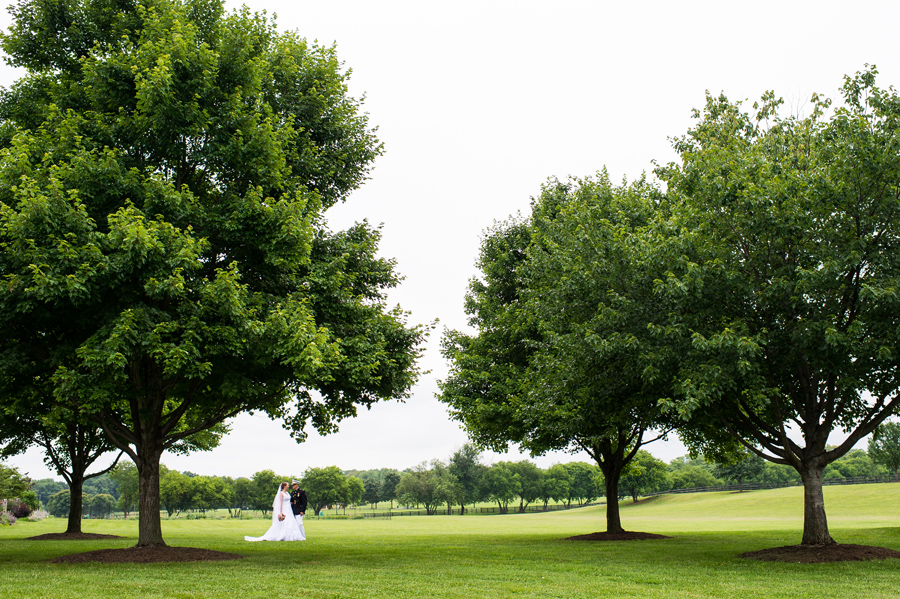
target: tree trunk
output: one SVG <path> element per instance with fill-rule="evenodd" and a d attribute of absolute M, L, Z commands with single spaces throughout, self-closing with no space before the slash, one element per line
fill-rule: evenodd
<path fill-rule="evenodd" d="M 618 486 L 621 470 L 616 471 L 612 471 L 605 473 L 605 484 L 607 503 L 607 533 L 624 533 L 625 531 L 621 524 L 618 500 Z"/>
<path fill-rule="evenodd" d="M 77 534 L 82 532 L 83 491 L 83 481 L 84 483 L 83 473 L 79 473 L 73 472 L 70 477 L 70 482 L 69 486 L 70 494 L 70 506 L 66 534 Z"/>
<path fill-rule="evenodd" d="M 138 505 L 139 513 L 139 537 L 137 546 L 141 547 L 150 546 L 162 547 L 166 546 L 162 536 L 161 526 L 159 481 L 159 467 L 161 452 L 155 451 L 145 455 L 138 454 L 139 460 L 137 464 L 139 479 L 139 501 Z"/>
<path fill-rule="evenodd" d="M 822 483 L 822 476 L 825 466 L 805 466 L 800 473 L 804 488 L 804 526 L 801 545 L 823 545 L 835 543 L 829 533 L 824 503 Z"/>

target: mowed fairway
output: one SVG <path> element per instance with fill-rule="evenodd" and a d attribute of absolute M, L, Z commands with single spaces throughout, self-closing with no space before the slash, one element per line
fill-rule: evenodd
<path fill-rule="evenodd" d="M 537 515 L 400 517 L 389 520 L 307 520 L 308 543 L 245 543 L 243 534 L 261 535 L 267 527 L 265 520 L 179 520 L 162 522 L 169 545 L 201 547 L 246 555 L 243 560 L 145 565 L 51 564 L 46 561 L 59 555 L 112 547 L 129 547 L 137 541 L 135 521 L 84 521 L 84 531 L 128 536 L 125 541 L 43 542 L 23 540 L 28 536 L 64 530 L 63 519 L 0 528 L 0 597 L 30 598 L 105 597 L 242 598 L 311 597 L 560 597 L 670 598 L 675 597 L 770 598 L 871 598 L 900 596 L 900 560 L 827 564 L 789 564 L 752 561 L 737 557 L 741 552 L 799 543 L 802 517 L 802 488 L 765 491 L 665 496 L 635 505 L 623 501 L 622 517 L 626 529 L 672 535 L 668 540 L 606 543 L 565 541 L 563 537 L 605 530 L 604 506 Z M 839 542 L 882 546 L 900 550 L 900 483 L 825 488 L 825 497 L 832 533 Z"/>

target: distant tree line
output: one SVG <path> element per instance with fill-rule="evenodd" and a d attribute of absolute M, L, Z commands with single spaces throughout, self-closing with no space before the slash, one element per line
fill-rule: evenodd
<path fill-rule="evenodd" d="M 308 469 L 302 477 L 280 475 L 271 470 L 261 470 L 250 477 L 206 476 L 186 471 L 180 472 L 160 465 L 160 506 L 171 518 L 185 513 L 190 517 L 202 517 L 210 510 L 227 510 L 231 517 L 239 518 L 245 510 L 258 511 L 264 514 L 271 510 L 272 500 L 279 484 L 284 481 L 299 480 L 310 496 L 310 511 L 317 512 L 326 506 L 343 506 L 357 504 L 362 500 L 363 484 L 358 478 L 346 475 L 336 466 Z M 82 516 L 103 518 L 115 511 L 123 512 L 125 518 L 137 510 L 139 497 L 137 469 L 132 463 L 118 464 L 110 473 L 86 481 L 83 489 Z M 70 491 L 64 483 L 50 479 L 42 479 L 33 483 L 33 490 L 51 515 L 63 517 L 70 513 Z"/>
<path fill-rule="evenodd" d="M 744 484 L 753 485 L 801 484 L 801 479 L 796 470 L 786 465 L 773 464 L 752 453 L 745 452 L 729 463 L 717 463 L 700 457 L 693 459 L 687 456 L 679 457 L 667 464 L 640 449 L 620 482 L 620 497 L 631 496 L 635 502 L 642 495 L 674 489 L 687 489 L 736 484 L 741 488 Z M 897 470 L 900 465 L 900 425 L 890 422 L 878 428 L 869 443 L 867 451 L 863 449 L 853 449 L 827 466 L 823 475 L 823 479 L 897 477 Z"/>
<path fill-rule="evenodd" d="M 466 444 L 445 461 L 433 459 L 402 471 L 388 468 L 343 471 L 336 466 L 309 469 L 298 479 L 309 496 L 309 511 L 314 514 L 328 506 L 336 508 L 358 505 L 389 503 L 425 509 L 430 515 L 444 508 L 465 513 L 468 507 L 480 503 L 496 503 L 499 512 L 522 511 L 535 504 L 546 508 L 551 502 L 580 506 L 605 496 L 605 480 L 599 466 L 579 461 L 553 465 L 543 470 L 530 461 L 500 461 L 487 466 L 475 445 Z M 666 463 L 640 449 L 620 479 L 618 498 L 630 497 L 635 501 L 642 496 L 666 490 L 699 488 L 731 484 L 743 485 L 801 483 L 798 473 L 790 466 L 774 464 L 748 452 L 727 463 L 683 456 Z M 200 517 L 210 510 L 223 509 L 236 519 L 246 510 L 268 513 L 277 484 L 297 477 L 280 475 L 265 469 L 247 477 L 208 476 L 161 467 L 160 504 L 170 518 L 184 513 Z M 900 424 L 889 422 L 880 426 L 869 441 L 868 450 L 854 449 L 827 466 L 824 479 L 867 477 L 897 477 L 900 466 Z M 138 481 L 135 465 L 123 462 L 109 472 L 83 482 L 82 517 L 104 518 L 117 510 L 127 516 L 137 509 Z M 65 483 L 48 478 L 31 482 L 14 469 L 1 465 L 10 482 L 1 494 L 16 496 L 33 510 L 42 505 L 52 516 L 65 517 L 70 513 L 69 490 Z"/>

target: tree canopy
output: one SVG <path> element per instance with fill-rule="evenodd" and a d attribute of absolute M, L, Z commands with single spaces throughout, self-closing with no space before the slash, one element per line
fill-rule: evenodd
<path fill-rule="evenodd" d="M 511 441 L 536 454 L 559 449 L 587 452 L 603 470 L 607 497 L 617 497 L 620 474 L 642 446 L 670 428 L 670 417 L 660 410 L 659 401 L 670 394 L 667 375 L 673 368 L 675 355 L 646 326 L 657 317 L 653 271 L 648 269 L 646 257 L 662 195 L 644 179 L 614 186 L 604 172 L 593 179 L 548 182 L 532 205 L 531 217 L 497 225 L 484 238 L 479 264 L 482 277 L 471 281 L 465 307 L 476 335 L 448 331 L 444 339 L 444 355 L 451 363 L 451 373 L 441 384 L 441 399 L 451 407 L 451 416 L 461 421 L 475 441 L 502 451 Z M 607 502 L 607 531 L 622 532 L 617 501 Z"/>
<path fill-rule="evenodd" d="M 684 416 L 706 414 L 758 456 L 797 469 L 806 487 L 803 544 L 831 544 L 820 483 L 825 466 L 846 453 L 893 412 L 900 401 L 900 238 L 900 157 L 896 139 L 900 120 L 900 95 L 876 86 L 874 67 L 844 79 L 842 104 L 833 108 L 829 100 L 814 95 L 809 117 L 780 116 L 780 100 L 769 92 L 749 110 L 723 96 L 709 96 L 689 133 L 673 142 L 681 160 L 656 171 L 668 187 L 672 234 L 658 254 L 669 269 L 658 290 L 672 319 L 660 329 L 682 348 L 670 408 Z M 844 441 L 830 448 L 828 435 L 838 427 L 847 433 Z"/>
<path fill-rule="evenodd" d="M 347 76 L 333 48 L 311 44 L 294 33 L 279 33 L 270 18 L 241 9 L 226 15 L 221 0 L 23 0 L 11 8 L 13 24 L 0 40 L 11 62 L 28 73 L 0 98 L 0 272 L 0 322 L 8 335 L 0 351 L 3 393 L 15 397 L 36 380 L 51 390 L 56 403 L 76 406 L 137 464 L 140 483 L 139 545 L 164 545 L 159 520 L 159 457 L 186 442 L 215 443 L 218 424 L 243 411 L 262 411 L 280 419 L 300 441 L 308 424 L 327 434 L 361 405 L 406 396 L 417 375 L 415 363 L 426 329 L 407 326 L 404 312 L 386 307 L 385 292 L 399 281 L 391 260 L 376 256 L 380 232 L 363 221 L 345 231 L 328 230 L 322 214 L 363 182 L 381 148 L 358 101 L 347 94 Z"/>
<path fill-rule="evenodd" d="M 31 480 L 26 475 L 22 475 L 17 468 L 0 463 L 0 500 L 11 499 L 19 497 L 24 493 L 30 490 L 32 486 Z"/>
<path fill-rule="evenodd" d="M 874 463 L 884 466 L 891 472 L 897 481 L 900 470 L 900 424 L 893 422 L 884 422 L 875 429 L 868 443 L 868 455 Z"/>

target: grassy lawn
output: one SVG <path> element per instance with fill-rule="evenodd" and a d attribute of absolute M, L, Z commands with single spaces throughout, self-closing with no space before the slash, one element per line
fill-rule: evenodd
<path fill-rule="evenodd" d="M 604 530 L 604 506 L 543 514 L 465 517 L 454 516 L 404 517 L 387 520 L 306 520 L 307 543 L 245 543 L 244 534 L 261 535 L 268 526 L 263 520 L 164 520 L 163 531 L 169 545 L 201 547 L 246 555 L 245 560 L 147 565 L 50 565 L 47 560 L 58 555 L 135 544 L 137 534 L 135 521 L 84 521 L 84 531 L 128 536 L 122 541 L 64 542 L 27 542 L 24 537 L 65 530 L 63 518 L 0 528 L 0 597 L 31 598 L 99 597 L 220 597 L 232 599 L 247 597 L 467 597 L 766 598 L 859 598 L 898 597 L 900 560 L 830 564 L 780 564 L 740 559 L 738 553 L 799 542 L 802 516 L 802 488 L 763 491 L 666 496 L 635 504 L 622 502 L 625 529 L 672 535 L 668 540 L 603 543 L 564 541 L 563 537 Z M 825 497 L 833 536 L 840 542 L 883 546 L 900 550 L 900 483 L 825 488 Z"/>

